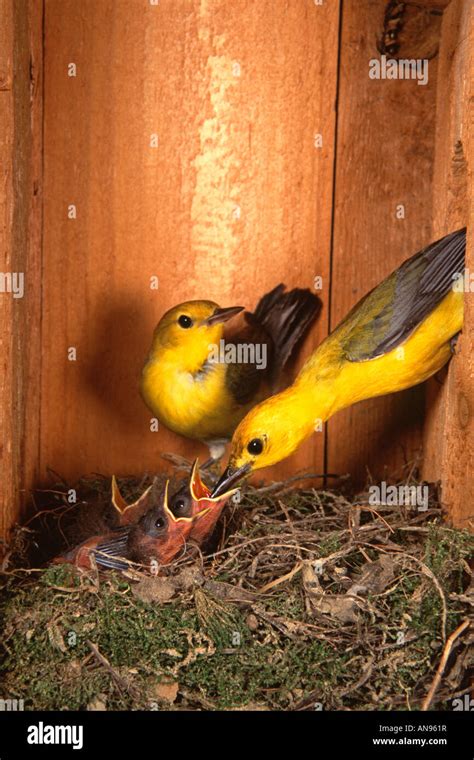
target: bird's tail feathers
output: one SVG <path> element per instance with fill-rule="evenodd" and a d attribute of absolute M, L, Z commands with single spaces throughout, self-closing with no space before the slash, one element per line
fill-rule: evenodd
<path fill-rule="evenodd" d="M 280 284 L 262 297 L 253 313 L 245 312 L 248 322 L 256 322 L 263 326 L 273 340 L 275 353 L 274 370 L 275 379 L 284 367 L 297 345 L 305 336 L 321 311 L 322 303 L 319 297 L 308 289 L 296 288 L 286 292 L 284 284 Z"/>

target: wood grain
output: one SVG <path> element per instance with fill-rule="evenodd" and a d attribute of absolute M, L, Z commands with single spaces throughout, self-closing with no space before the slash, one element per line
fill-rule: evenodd
<path fill-rule="evenodd" d="M 432 174 L 435 128 L 436 58 L 429 62 L 429 83 L 423 86 L 412 80 L 369 79 L 369 60 L 379 57 L 376 43 L 386 3 L 376 0 L 364 3 L 346 2 L 343 7 L 336 163 L 334 238 L 332 271 L 331 330 L 357 301 L 407 258 L 431 240 Z M 423 418 L 423 388 L 418 387 L 402 393 L 362 403 L 340 413 L 328 423 L 328 469 L 340 473 L 349 472 L 355 483 L 363 485 L 369 472 L 375 478 L 402 476 L 404 463 L 421 460 L 421 441 Z M 399 203 L 405 206 L 405 219 L 397 219 L 396 211 Z M 403 47 L 398 54 L 403 58 Z"/>
<path fill-rule="evenodd" d="M 12 88 L 14 24 L 12 3 L 2 0 L 0 4 L 0 29 L 1 39 L 0 50 L 1 62 L 0 75 L 1 79 L 0 100 L 0 157 L 1 165 L 0 220 L 0 245 L 1 267 L 3 272 L 10 272 L 13 266 L 12 255 L 12 246 L 13 240 L 12 221 L 14 206 L 13 174 L 14 138 L 14 105 Z M 0 335 L 1 364 L 0 369 L 0 403 L 1 407 L 0 426 L 0 475 L 3 486 L 0 498 L 0 536 L 5 535 L 6 529 L 13 517 L 15 499 L 18 487 L 14 469 L 15 451 L 13 438 L 14 416 L 12 405 L 13 376 L 12 371 L 13 336 L 13 299 L 4 293 L 0 297 L 0 318 L 3 328 Z"/>
<path fill-rule="evenodd" d="M 439 63 L 439 82 L 437 108 L 433 208 L 433 237 L 438 237 L 464 225 L 468 225 L 467 266 L 469 272 L 474 273 L 474 261 L 472 236 L 473 214 L 473 179 L 472 158 L 474 151 L 473 105 L 474 101 L 474 9 L 472 4 L 453 0 L 443 16 Z M 443 377 L 429 383 L 424 445 L 424 477 L 430 480 L 441 480 L 442 498 L 449 520 L 457 526 L 474 529 L 474 319 L 473 291 L 466 291 L 465 296 L 465 319 L 463 332 L 456 347 L 456 353 Z"/>
<path fill-rule="evenodd" d="M 328 285 L 337 54 L 338 10 L 336 3 L 282 2 L 163 0 L 156 7 L 137 0 L 47 0 L 45 33 L 45 171 L 41 458 L 41 474 L 50 466 L 69 479 L 94 471 L 106 474 L 147 471 L 163 467 L 161 452 L 206 456 L 204 449 L 164 430 L 149 432 L 150 416 L 138 394 L 138 379 L 156 322 L 167 308 L 189 298 L 210 298 L 225 306 L 241 303 L 253 308 L 261 294 L 282 280 L 289 286 L 312 286 L 316 274 Z M 322 434 L 277 470 L 280 476 L 306 466 L 323 467 L 323 438 Z M 306 347 L 306 353 L 324 337 L 327 323 L 327 298 L 324 292 L 325 312 Z M 323 149 L 314 148 L 314 133 L 323 133 Z M 159 291 L 149 290 L 152 275 L 159 276 Z M 68 346 L 77 348 L 77 361 L 68 361 Z M 77 65 L 77 77 L 68 77 L 68 63 Z M 77 219 L 68 219 L 68 205 L 77 207 Z M 159 148 L 150 148 L 150 135 L 158 134 Z"/>
<path fill-rule="evenodd" d="M 0 318 L 2 326 L 0 341 L 0 507 L 0 537 L 5 537 L 10 526 L 20 515 L 27 496 L 27 490 L 34 480 L 38 457 L 39 423 L 40 296 L 41 292 L 40 262 L 41 214 L 40 188 L 41 156 L 41 116 L 42 2 L 0 0 L 0 153 L 2 185 L 0 195 L 0 269 L 2 273 L 23 273 L 24 278 L 24 298 L 13 298 L 12 293 L 0 293 Z"/>

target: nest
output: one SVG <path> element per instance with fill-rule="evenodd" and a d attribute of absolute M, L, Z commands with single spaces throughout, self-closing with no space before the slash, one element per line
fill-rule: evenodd
<path fill-rule="evenodd" d="M 433 486 L 425 509 L 370 505 L 366 492 L 352 497 L 340 492 L 301 487 L 301 479 L 243 490 L 241 504 L 227 506 L 209 554 L 203 555 L 196 546 L 154 576 L 136 571 L 79 574 L 69 566 L 35 567 L 35 560 L 48 544 L 50 554 L 97 530 L 107 518 L 109 480 L 98 478 L 77 484 L 82 507 L 67 505 L 67 488 L 61 484 L 48 492 L 49 511 L 39 504 L 35 519 L 16 533 L 0 577 L 3 588 L 0 605 L 4 634 L 0 647 L 3 688 L 11 698 L 23 699 L 25 709 L 203 709 L 364 710 L 455 709 L 469 693 L 474 667 L 472 617 L 474 582 L 469 562 L 473 547 L 473 535 L 446 527 Z M 148 480 L 121 480 L 123 493 L 136 498 Z"/>

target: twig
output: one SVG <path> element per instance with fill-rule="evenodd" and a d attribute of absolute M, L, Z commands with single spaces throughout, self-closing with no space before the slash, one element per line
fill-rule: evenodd
<path fill-rule="evenodd" d="M 115 670 L 105 656 L 101 654 L 97 646 L 89 640 L 86 642 L 97 661 L 108 671 L 119 690 L 125 689 L 133 699 L 139 699 L 139 693 L 137 689 L 131 685 L 122 677 Z"/>
<path fill-rule="evenodd" d="M 289 526 L 291 532 L 294 538 L 295 547 L 297 551 L 298 558 L 301 562 L 303 559 L 300 545 L 299 545 L 295 530 L 293 525 L 287 508 L 285 504 L 279 499 L 278 503 L 284 514 Z"/>
<path fill-rule="evenodd" d="M 290 580 L 300 571 L 303 566 L 303 562 L 301 561 L 295 565 L 291 571 L 284 575 L 268 583 L 259 589 L 259 594 L 264 594 L 272 588 L 288 580 Z"/>
<path fill-rule="evenodd" d="M 302 480 L 332 478 L 338 478 L 343 477 L 338 474 L 330 473 L 325 474 L 309 473 L 299 473 L 285 480 L 274 482 L 266 486 L 255 488 L 259 495 L 272 492 L 287 486 L 292 483 Z"/>
<path fill-rule="evenodd" d="M 425 565 L 421 560 L 412 555 L 406 554 L 406 558 L 415 561 L 421 568 L 423 573 L 429 577 L 433 582 L 440 596 L 442 604 L 442 636 L 444 642 L 446 639 L 447 607 L 445 596 L 442 588 L 438 580 L 430 568 Z"/>
<path fill-rule="evenodd" d="M 466 619 L 455 630 L 448 638 L 434 679 L 432 683 L 429 691 L 425 699 L 421 708 L 422 711 L 428 711 L 436 691 L 440 683 L 448 659 L 455 641 L 470 625 L 470 621 Z"/>

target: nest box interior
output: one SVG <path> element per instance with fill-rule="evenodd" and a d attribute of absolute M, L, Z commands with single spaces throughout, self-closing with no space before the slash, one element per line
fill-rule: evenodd
<path fill-rule="evenodd" d="M 156 322 L 167 308 L 189 298 L 211 298 L 223 306 L 243 303 L 250 308 L 276 283 L 318 289 L 324 309 L 294 369 L 364 294 L 420 247 L 465 224 L 468 228 L 468 267 L 472 267 L 472 198 L 474 6 L 461 0 L 403 3 L 405 18 L 390 47 L 387 4 L 382 0 L 332 2 L 225 0 L 4 0 L 0 4 L 0 155 L 4 165 L 0 231 L 3 273 L 24 272 L 24 297 L 0 293 L 2 360 L 0 364 L 0 536 L 20 517 L 32 488 L 45 482 L 49 467 L 69 480 L 93 472 L 121 475 L 163 469 L 162 452 L 205 457 L 206 450 L 163 429 L 150 430 L 150 415 L 138 394 L 138 379 Z M 453 523 L 468 528 L 473 504 L 473 299 L 466 299 L 466 326 L 448 370 L 425 385 L 400 394 L 362 403 L 337 415 L 293 456 L 264 475 L 282 478 L 302 469 L 350 474 L 355 481 L 400 475 L 405 464 L 418 463 L 426 480 L 441 481 L 443 502 Z M 429 60 L 427 82 L 370 78 L 370 61 L 382 54 Z"/>

